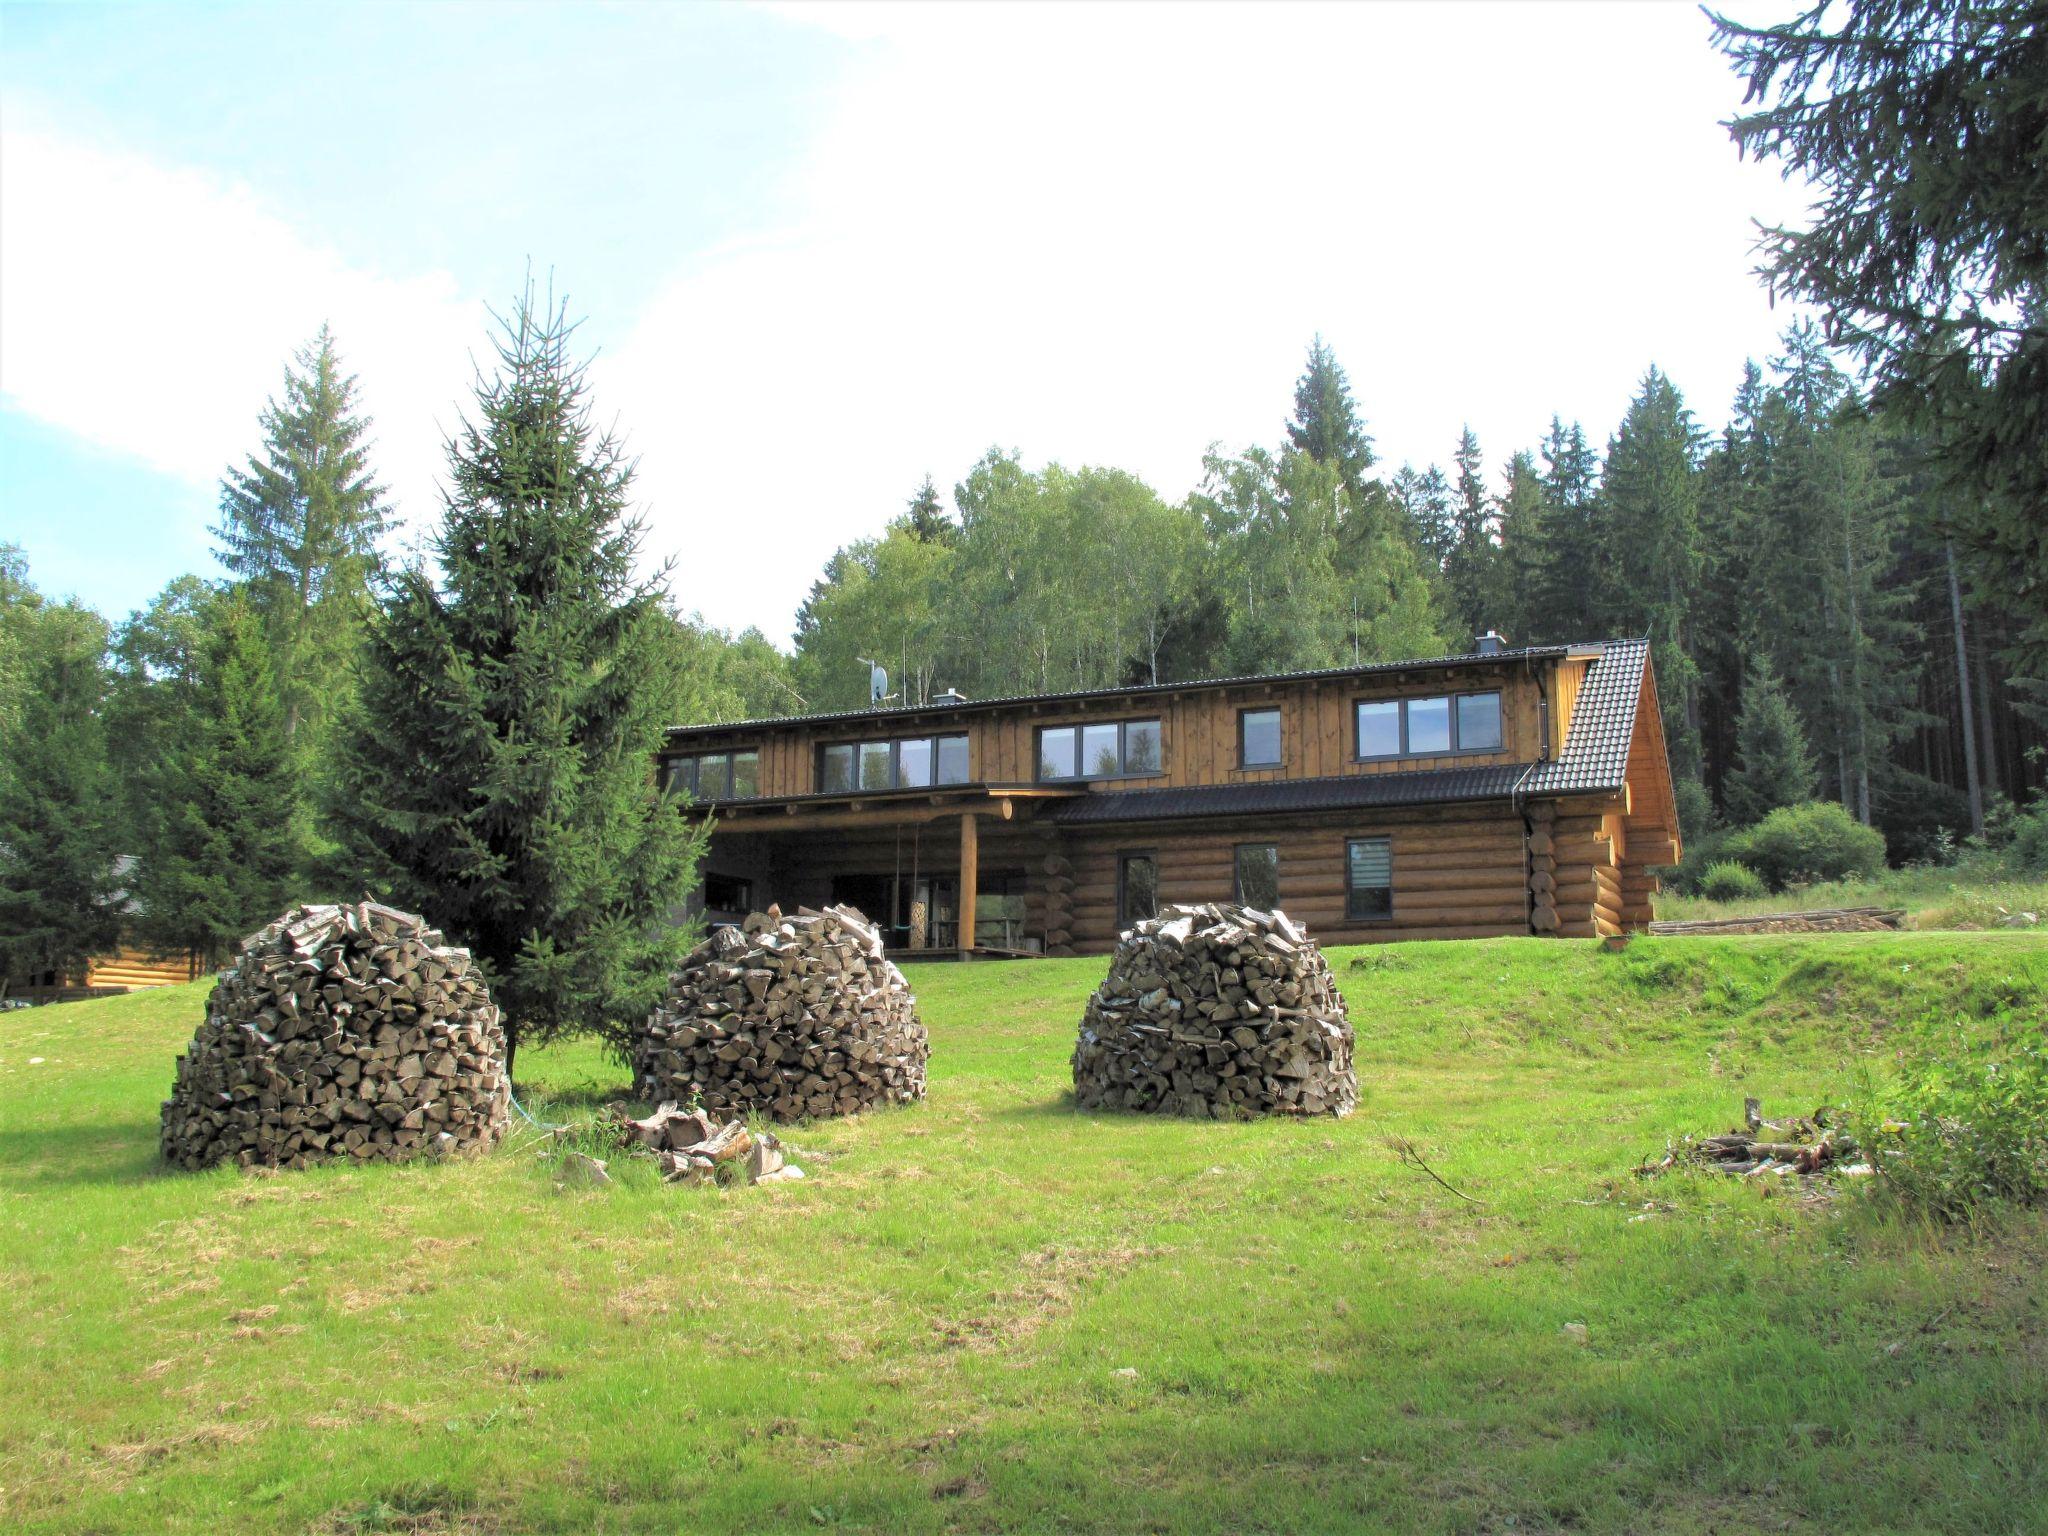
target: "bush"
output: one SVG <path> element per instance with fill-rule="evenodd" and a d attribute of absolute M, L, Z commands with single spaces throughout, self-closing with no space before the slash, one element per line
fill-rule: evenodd
<path fill-rule="evenodd" d="M 1990 1059 L 1950 1055 L 1914 1064 L 1894 1087 L 1857 1116 L 1856 1135 L 1893 1193 L 1912 1206 L 1947 1221 L 1965 1220 L 1983 1205 L 2002 1200 L 2030 1206 L 2048 1200 L 2048 1052 L 2037 1035 Z"/>
<path fill-rule="evenodd" d="M 1729 837 L 1723 847 L 1724 856 L 1737 860 L 1762 877 L 1774 891 L 1793 883 L 1875 877 L 1884 869 L 1885 843 L 1882 833 L 1858 823 L 1841 805 L 1833 802 L 1809 802 L 1773 811 L 1754 826 Z"/>
<path fill-rule="evenodd" d="M 2008 855 L 2016 870 L 2024 874 L 2048 874 L 2048 795 L 2036 798 L 2029 808 L 2013 815 L 2010 822 L 2011 836 Z"/>
<path fill-rule="evenodd" d="M 1708 869 L 1724 859 L 1724 847 L 1729 834 L 1724 830 L 1712 830 L 1695 837 L 1687 834 L 1684 854 L 1680 863 L 1664 873 L 1665 886 L 1676 894 L 1696 895 L 1701 893 L 1701 884 Z"/>
<path fill-rule="evenodd" d="M 1743 863 L 1723 859 L 1709 866 L 1698 881 L 1698 894 L 1717 902 L 1732 902 L 1758 899 L 1766 894 L 1766 886 L 1762 879 Z"/>

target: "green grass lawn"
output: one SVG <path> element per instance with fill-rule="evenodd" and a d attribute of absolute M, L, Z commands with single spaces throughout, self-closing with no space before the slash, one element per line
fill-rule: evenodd
<path fill-rule="evenodd" d="M 1077 1114 L 1066 1055 L 1101 959 L 914 970 L 933 1045 L 929 1105 L 793 1131 L 808 1182 L 730 1191 L 665 1187 L 637 1163 L 610 1190 L 558 1192 L 531 1134 L 472 1162 L 266 1176 L 166 1174 L 155 1160 L 156 1109 L 204 999 L 199 986 L 0 1016 L 0 1524 L 25 1531 L 1273 1531 L 2012 1532 L 2048 1530 L 2048 1222 L 2019 1214 L 1975 1235 L 1913 1230 L 1856 1201 L 1686 1176 L 1641 1185 L 1627 1171 L 1676 1132 L 1725 1129 L 1748 1093 L 1787 1111 L 1844 1095 L 1912 1019 L 2034 1011 L 2048 988 L 2048 935 L 1916 935 L 1639 941 L 1623 953 L 1541 939 L 1333 951 L 1358 1030 L 1362 1109 L 1344 1122 L 1208 1124 Z M 557 1114 L 619 1093 L 622 1074 L 587 1047 L 523 1056 L 522 1093 Z M 1407 1137 L 1469 1204 L 1394 1157 L 1388 1136 Z"/>

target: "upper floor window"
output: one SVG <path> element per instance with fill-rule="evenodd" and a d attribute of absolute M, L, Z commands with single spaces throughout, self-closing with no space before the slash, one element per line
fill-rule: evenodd
<path fill-rule="evenodd" d="M 1248 709 L 1239 711 L 1240 766 L 1247 768 L 1280 766 L 1282 760 L 1281 741 L 1281 715 L 1279 709 Z"/>
<path fill-rule="evenodd" d="M 1142 776 L 1160 773 L 1162 763 L 1160 721 L 1152 719 L 1044 728 L 1039 731 L 1038 774 L 1039 780 L 1067 780 Z"/>
<path fill-rule="evenodd" d="M 1356 704 L 1356 756 L 1362 759 L 1500 751 L 1504 745 L 1501 694 L 1496 690 L 1395 700 L 1366 700 Z"/>
<path fill-rule="evenodd" d="M 698 802 L 750 798 L 759 795 L 759 754 L 754 750 L 698 754 L 670 759 L 668 789 L 687 793 Z"/>
<path fill-rule="evenodd" d="M 963 734 L 832 744 L 820 748 L 819 788 L 824 792 L 869 791 L 961 784 L 969 781 L 968 737 Z"/>

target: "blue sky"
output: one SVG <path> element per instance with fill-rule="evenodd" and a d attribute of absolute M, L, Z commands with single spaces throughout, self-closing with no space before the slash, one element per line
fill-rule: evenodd
<path fill-rule="evenodd" d="M 25 545 L 37 583 L 124 614 L 181 571 L 206 568 L 219 472 L 255 443 L 255 417 L 291 349 L 330 320 L 376 420 L 379 470 L 414 528 L 433 515 L 438 454 L 487 326 L 531 262 L 583 315 L 601 405 L 639 452 L 652 559 L 674 555 L 682 605 L 786 641 L 794 608 L 833 546 L 879 528 L 927 472 L 948 486 L 992 443 L 1044 460 L 1127 466 L 1176 497 L 1198 482 L 1205 448 L 1274 440 L 1310 334 L 1332 340 L 1388 463 L 1444 459 L 1469 421 L 1497 466 L 1561 411 L 1604 438 L 1651 361 L 1674 375 L 1705 423 L 1719 424 L 1745 355 L 1767 353 L 1780 326 L 1750 272 L 1751 217 L 1791 217 L 1799 199 L 1768 170 L 1738 163 L 1719 125 L 1741 95 L 1689 5 L 1226 6 L 505 6 L 0 6 L 0 538 Z"/>

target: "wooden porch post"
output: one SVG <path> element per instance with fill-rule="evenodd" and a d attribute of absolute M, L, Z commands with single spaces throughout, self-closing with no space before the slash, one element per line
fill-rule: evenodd
<path fill-rule="evenodd" d="M 973 946 L 976 915 L 976 895 L 978 880 L 978 830 L 976 816 L 970 811 L 961 815 L 959 899 L 958 904 L 958 942 L 961 959 L 969 958 Z"/>

